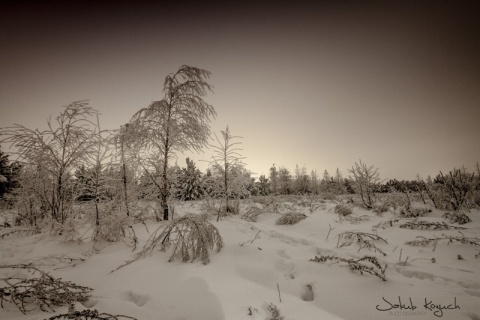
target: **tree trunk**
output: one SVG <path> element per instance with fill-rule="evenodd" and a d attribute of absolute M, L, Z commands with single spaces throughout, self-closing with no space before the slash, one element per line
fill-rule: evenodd
<path fill-rule="evenodd" d="M 128 203 L 128 198 L 127 183 L 126 168 L 124 150 L 123 137 L 122 135 L 121 142 L 121 154 L 122 158 L 123 180 L 124 194 L 125 200 L 126 212 L 127 216 L 130 216 L 129 208 Z"/>
<path fill-rule="evenodd" d="M 164 156 L 163 177 L 163 187 L 161 193 L 161 206 L 163 209 L 163 220 L 169 220 L 169 212 L 167 200 L 168 198 L 168 182 L 167 178 L 168 158 L 168 147 L 167 149 L 166 147 Z M 168 143 L 168 135 L 167 137 L 167 145 Z"/>

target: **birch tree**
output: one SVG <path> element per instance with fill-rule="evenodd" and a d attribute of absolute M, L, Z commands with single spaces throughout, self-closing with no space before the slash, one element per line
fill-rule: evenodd
<path fill-rule="evenodd" d="M 54 121 L 47 120 L 48 129 L 43 131 L 30 129 L 18 124 L 1 130 L 0 134 L 6 137 L 0 142 L 7 143 L 17 151 L 13 152 L 18 156 L 19 161 L 33 168 L 41 176 L 39 180 L 42 184 L 42 203 L 47 207 L 51 217 L 55 221 L 64 224 L 71 211 L 72 199 L 69 195 L 70 191 L 67 187 L 75 169 L 92 151 L 92 138 L 95 131 L 95 125 L 90 118 L 99 112 L 88 106 L 87 102 L 79 101 L 68 105 L 65 109 Z"/>
<path fill-rule="evenodd" d="M 167 201 L 169 196 L 169 183 L 167 173 L 169 162 L 176 152 L 182 152 L 187 150 L 199 152 L 207 143 L 210 133 L 209 121 L 217 115 L 214 108 L 203 99 L 213 87 L 206 80 L 210 75 L 209 71 L 189 66 L 183 65 L 176 73 L 170 74 L 166 77 L 163 86 L 163 92 L 164 96 L 162 100 L 152 102 L 148 107 L 141 109 L 133 115 L 129 125 L 130 141 L 136 144 L 144 154 L 155 155 L 149 158 L 146 164 L 144 158 L 139 157 L 142 167 L 154 183 L 158 190 L 160 198 L 160 204 L 163 211 L 163 220 L 169 220 L 169 210 Z M 162 179 L 154 182 L 154 173 L 160 174 Z"/>

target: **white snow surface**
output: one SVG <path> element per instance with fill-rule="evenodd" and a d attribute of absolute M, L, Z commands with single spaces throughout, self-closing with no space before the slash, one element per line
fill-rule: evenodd
<path fill-rule="evenodd" d="M 256 223 L 241 219 L 241 215 L 225 217 L 218 222 L 213 218 L 209 221 L 219 229 L 225 244 L 220 253 L 212 252 L 208 266 L 197 260 L 192 263 L 168 262 L 170 253 L 157 251 L 112 273 L 114 269 L 133 258 L 145 243 L 152 231 L 169 222 L 146 221 L 146 226 L 140 223 L 133 226 L 140 241 L 136 251 L 122 242 L 93 243 L 89 240 L 64 242 L 60 236 L 53 237 L 46 232 L 28 236 L 10 236 L 0 239 L 0 266 L 31 263 L 55 277 L 95 289 L 87 302 L 76 302 L 76 310 L 89 308 L 115 315 L 125 315 L 139 319 L 176 320 L 270 320 L 271 314 L 266 307 L 271 303 L 275 304 L 285 320 L 344 319 L 480 319 L 480 247 L 458 243 L 439 242 L 436 247 L 409 246 L 404 243 L 419 236 L 461 235 L 457 230 L 414 230 L 399 228 L 399 223 L 378 231 L 378 235 L 387 240 L 389 244 L 374 242 L 387 256 L 364 248 L 360 250 L 356 244 L 337 248 L 338 234 L 345 231 L 359 231 L 372 233 L 372 226 L 392 218 L 392 214 L 388 212 L 379 215 L 358 207 L 353 210 L 355 216 L 367 215 L 369 220 L 353 223 L 339 220 L 333 209 L 338 202 L 326 200 L 322 207 L 312 212 L 291 199 L 290 209 L 307 214 L 307 218 L 293 225 L 275 225 L 280 213 L 267 212 L 259 216 Z M 309 260 L 319 255 L 334 255 L 348 259 L 374 255 L 382 263 L 388 264 L 385 282 L 375 276 L 351 271 L 345 264 L 332 262 L 318 263 Z M 14 305 L 4 302 L 0 312 L 0 319 L 46 319 L 57 314 L 67 313 L 68 306 L 55 308 L 55 314 L 36 310 L 24 316 Z M 478 237 L 480 233 L 480 211 L 473 210 L 468 214 L 472 220 L 461 233 L 468 237 Z M 178 203 L 175 211 L 177 216 L 200 213 L 200 202 Z M 434 210 L 420 219 L 431 222 L 444 222 L 443 211 Z M 0 278 L 25 275 L 25 270 L 0 268 Z M 86 261 L 64 262 L 57 258 L 63 255 L 72 258 L 84 258 Z M 250 199 L 242 202 L 242 212 L 255 203 Z M 399 299 L 404 308 L 390 308 L 399 304 Z M 453 308 L 440 310 L 433 305 Z M 7 232 L 9 228 L 0 229 L 0 234 Z"/>

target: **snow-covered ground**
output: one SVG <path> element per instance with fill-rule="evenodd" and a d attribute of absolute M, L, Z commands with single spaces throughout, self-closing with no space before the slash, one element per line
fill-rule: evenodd
<path fill-rule="evenodd" d="M 281 212 L 296 211 L 306 214 L 307 218 L 293 225 L 275 225 L 280 213 L 267 212 L 259 216 L 256 222 L 245 221 L 240 215 L 227 217 L 218 222 L 214 218 L 209 221 L 219 229 L 225 244 L 219 253 L 212 252 L 209 265 L 203 265 L 200 260 L 192 263 L 168 262 L 170 254 L 157 251 L 112 273 L 118 266 L 135 257 L 135 252 L 123 243 L 63 242 L 61 237 L 52 237 L 46 233 L 23 236 L 14 235 L 0 239 L 0 266 L 31 263 L 55 277 L 92 288 L 92 297 L 86 302 L 76 304 L 77 311 L 89 308 L 115 315 L 127 315 L 139 319 L 178 320 L 211 320 L 272 319 L 272 314 L 267 307 L 272 304 L 276 306 L 285 320 L 334 319 L 480 319 L 480 247 L 456 242 L 441 241 L 435 246 L 411 246 L 404 243 L 419 236 L 432 237 L 446 235 L 461 236 L 458 230 L 414 230 L 399 228 L 399 225 L 413 219 L 401 220 L 376 232 L 389 243 L 373 242 L 385 255 L 363 247 L 360 251 L 356 242 L 349 246 L 337 247 L 338 235 L 346 231 L 358 231 L 372 233 L 373 226 L 393 218 L 392 213 L 386 212 L 381 215 L 358 207 L 353 208 L 353 216 L 364 216 L 361 222 L 340 221 L 333 209 L 338 202 L 315 200 L 319 207 L 312 211 L 292 198 L 281 207 Z M 350 270 L 345 263 L 332 261 L 320 263 L 309 260 L 322 255 L 332 255 L 347 259 L 371 256 L 388 265 L 385 282 L 373 275 Z M 0 313 L 0 319 L 47 319 L 53 315 L 67 313 L 68 307 L 56 307 L 56 313 L 47 313 L 37 310 L 25 316 L 13 305 L 4 303 Z M 156 222 L 152 219 L 133 226 L 139 241 L 138 252 L 154 230 L 168 222 Z M 477 209 L 467 214 L 472 220 L 462 232 L 465 237 L 478 237 L 480 233 L 480 214 Z M 189 202 L 176 205 L 176 214 L 200 213 L 200 203 Z M 0 278 L 27 276 L 27 271 L 19 269 L 0 269 Z M 442 218 L 443 211 L 434 210 L 418 220 L 433 222 L 449 222 Z M 252 206 L 263 206 L 250 199 L 242 202 L 241 208 L 243 213 Z M 85 260 L 67 261 L 61 257 L 80 258 Z M 8 228 L 0 229 L 0 234 L 7 232 Z"/>

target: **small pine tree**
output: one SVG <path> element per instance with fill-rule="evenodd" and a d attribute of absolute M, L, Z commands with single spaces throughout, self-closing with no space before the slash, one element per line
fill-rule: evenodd
<path fill-rule="evenodd" d="M 179 184 L 178 199 L 186 201 L 191 200 L 195 200 L 200 199 L 203 195 L 202 175 L 199 169 L 197 169 L 193 161 L 188 158 L 186 160 L 187 167 L 182 169 L 180 173 L 179 180 Z"/>

